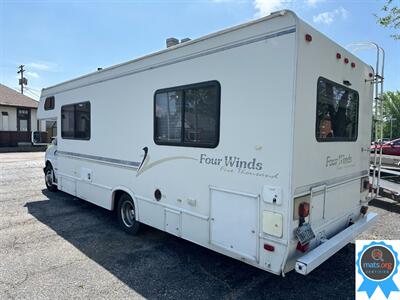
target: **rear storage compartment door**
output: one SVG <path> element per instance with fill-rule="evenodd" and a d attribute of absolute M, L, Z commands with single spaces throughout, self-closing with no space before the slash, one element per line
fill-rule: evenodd
<path fill-rule="evenodd" d="M 211 211 L 210 234 L 210 240 L 211 244 L 235 253 L 247 259 L 253 260 L 257 260 L 257 249 L 258 215 L 259 197 L 240 193 L 213 188 L 211 191 Z"/>
<path fill-rule="evenodd" d="M 326 184 L 311 189 L 310 200 L 311 209 L 310 214 L 310 222 L 314 229 L 323 225 L 324 223 L 349 213 L 357 206 L 359 205 L 359 198 L 360 180 L 355 180 L 350 182 L 340 184 L 327 188 Z"/>

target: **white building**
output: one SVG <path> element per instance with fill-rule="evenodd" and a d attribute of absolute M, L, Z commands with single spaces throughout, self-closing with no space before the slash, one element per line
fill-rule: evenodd
<path fill-rule="evenodd" d="M 12 147 L 31 142 L 31 132 L 39 130 L 40 131 L 45 129 L 44 121 L 39 123 L 37 119 L 37 113 L 38 101 L 24 95 L 4 85 L 0 84 L 0 147 Z"/>

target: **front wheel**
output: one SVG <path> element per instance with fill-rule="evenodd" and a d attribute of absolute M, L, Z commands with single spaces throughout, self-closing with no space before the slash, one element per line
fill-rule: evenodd
<path fill-rule="evenodd" d="M 52 192 L 56 192 L 58 190 L 56 185 L 54 183 L 54 173 L 53 169 L 51 165 L 48 165 L 45 170 L 45 183 L 48 190 Z"/>
<path fill-rule="evenodd" d="M 118 204 L 117 211 L 118 219 L 119 223 L 123 230 L 127 232 L 132 235 L 137 234 L 138 230 L 139 230 L 140 224 L 136 219 L 136 212 L 134 203 L 132 199 L 129 195 L 125 194 L 123 194 L 120 198 Z"/>

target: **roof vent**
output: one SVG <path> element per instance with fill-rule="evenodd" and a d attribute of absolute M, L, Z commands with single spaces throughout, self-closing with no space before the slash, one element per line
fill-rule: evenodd
<path fill-rule="evenodd" d="M 168 38 L 166 40 L 166 44 L 167 48 L 174 46 L 178 44 L 179 44 L 179 40 L 173 37 Z"/>
<path fill-rule="evenodd" d="M 183 40 L 182 38 L 180 42 L 183 43 L 187 42 L 191 40 L 190 38 L 183 38 Z"/>

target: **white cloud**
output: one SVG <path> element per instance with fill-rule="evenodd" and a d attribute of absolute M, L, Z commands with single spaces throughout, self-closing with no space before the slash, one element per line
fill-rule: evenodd
<path fill-rule="evenodd" d="M 293 0 L 253 0 L 253 4 L 257 12 L 256 12 L 255 16 L 258 17 L 264 16 L 270 14 L 270 13 L 284 8 L 288 6 L 292 3 Z"/>
<path fill-rule="evenodd" d="M 28 64 L 27 63 L 27 68 L 30 68 L 35 70 L 46 71 L 51 71 L 57 68 L 56 64 L 52 63 L 44 62 L 32 62 Z"/>
<path fill-rule="evenodd" d="M 27 71 L 26 73 L 29 77 L 34 78 L 39 78 L 40 77 L 38 73 L 30 71 Z"/>
<path fill-rule="evenodd" d="M 305 0 L 306 5 L 312 7 L 316 7 L 317 4 L 323 2 L 325 2 L 325 0 Z"/>
<path fill-rule="evenodd" d="M 342 7 L 341 7 L 332 11 L 324 12 L 319 14 L 315 16 L 313 16 L 313 21 L 316 23 L 320 23 L 328 25 L 332 23 L 335 19 L 337 17 L 339 17 L 343 19 L 346 19 L 349 13 L 347 10 Z"/>

